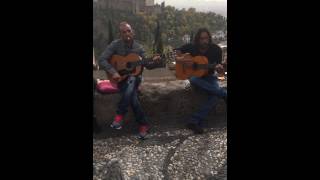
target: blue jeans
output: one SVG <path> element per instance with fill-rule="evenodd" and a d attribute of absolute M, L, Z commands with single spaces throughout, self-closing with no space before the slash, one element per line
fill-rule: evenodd
<path fill-rule="evenodd" d="M 119 103 L 118 104 L 117 114 L 125 115 L 128 111 L 129 104 L 131 106 L 135 116 L 136 120 L 139 124 L 147 124 L 146 118 L 144 113 L 141 107 L 138 97 L 138 87 L 141 82 L 141 77 L 131 76 L 129 76 L 128 79 L 121 82 L 118 85 L 121 95 L 121 99 Z"/>
<path fill-rule="evenodd" d="M 227 91 L 219 86 L 217 77 L 214 75 L 208 75 L 208 76 L 200 78 L 196 77 L 191 77 L 190 80 L 191 85 L 207 93 L 208 94 L 208 98 L 200 107 L 198 111 L 192 114 L 190 122 L 198 125 L 202 126 L 203 121 L 207 116 L 210 110 L 216 106 L 218 98 L 226 98 L 227 96 Z"/>

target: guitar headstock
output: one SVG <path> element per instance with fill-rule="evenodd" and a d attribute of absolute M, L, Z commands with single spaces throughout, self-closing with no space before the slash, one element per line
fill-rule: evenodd
<path fill-rule="evenodd" d="M 172 62 L 170 63 L 175 62 L 176 55 L 176 53 L 177 55 L 176 50 L 175 50 L 168 52 L 167 58 L 168 62 Z"/>
<path fill-rule="evenodd" d="M 148 59 L 147 63 L 151 65 L 152 64 L 156 65 L 158 67 L 164 67 L 162 68 L 169 66 L 169 69 L 171 66 L 175 66 L 176 56 L 177 52 L 170 47 L 164 50 L 166 51 L 160 55 L 158 54 L 160 57 L 160 58 L 156 60 L 151 60 L 154 58 L 148 58 Z M 152 56 L 154 57 L 156 54 Z"/>
<path fill-rule="evenodd" d="M 176 52 L 172 47 L 168 47 L 166 50 L 166 51 L 163 55 L 164 67 L 168 66 L 171 70 L 175 68 L 176 56 L 177 53 Z"/>

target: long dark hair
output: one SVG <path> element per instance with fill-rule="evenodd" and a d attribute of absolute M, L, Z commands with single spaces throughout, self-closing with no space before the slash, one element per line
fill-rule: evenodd
<path fill-rule="evenodd" d="M 196 45 L 199 45 L 200 37 L 201 33 L 206 32 L 208 34 L 209 38 L 209 44 L 212 44 L 213 40 L 212 42 L 212 38 L 211 34 L 207 28 L 200 28 L 197 32 L 194 39 L 193 43 Z"/>

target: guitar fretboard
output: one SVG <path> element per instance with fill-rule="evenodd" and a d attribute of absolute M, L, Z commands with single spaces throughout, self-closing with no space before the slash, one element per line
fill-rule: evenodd
<path fill-rule="evenodd" d="M 195 63 L 190 65 L 186 64 L 183 64 L 184 67 L 192 67 L 194 69 L 206 69 L 204 70 L 210 69 L 214 69 L 216 65 L 217 64 L 197 64 Z"/>
<path fill-rule="evenodd" d="M 151 59 L 153 58 L 146 58 L 140 61 L 132 62 L 130 62 L 130 66 L 132 67 L 141 66 L 141 65 L 143 66 L 153 64 L 162 64 L 165 58 L 165 57 L 166 56 L 162 55 L 161 54 L 159 62 L 155 62 Z"/>
<path fill-rule="evenodd" d="M 130 62 L 130 65 L 134 66 L 134 67 L 143 65 L 147 65 L 152 63 L 152 61 L 149 57 L 148 59 L 146 59 L 139 61 L 134 62 Z"/>

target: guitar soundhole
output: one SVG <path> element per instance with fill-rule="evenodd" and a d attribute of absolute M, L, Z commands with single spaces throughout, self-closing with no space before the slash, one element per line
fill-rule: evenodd
<path fill-rule="evenodd" d="M 193 69 L 196 70 L 198 69 L 198 64 L 197 63 L 193 63 Z"/>
<path fill-rule="evenodd" d="M 130 62 L 128 62 L 126 66 L 129 70 L 130 69 L 132 68 L 132 63 Z"/>
<path fill-rule="evenodd" d="M 131 72 L 132 71 L 135 69 L 135 64 L 132 62 L 128 62 L 126 66 L 126 69 Z"/>

